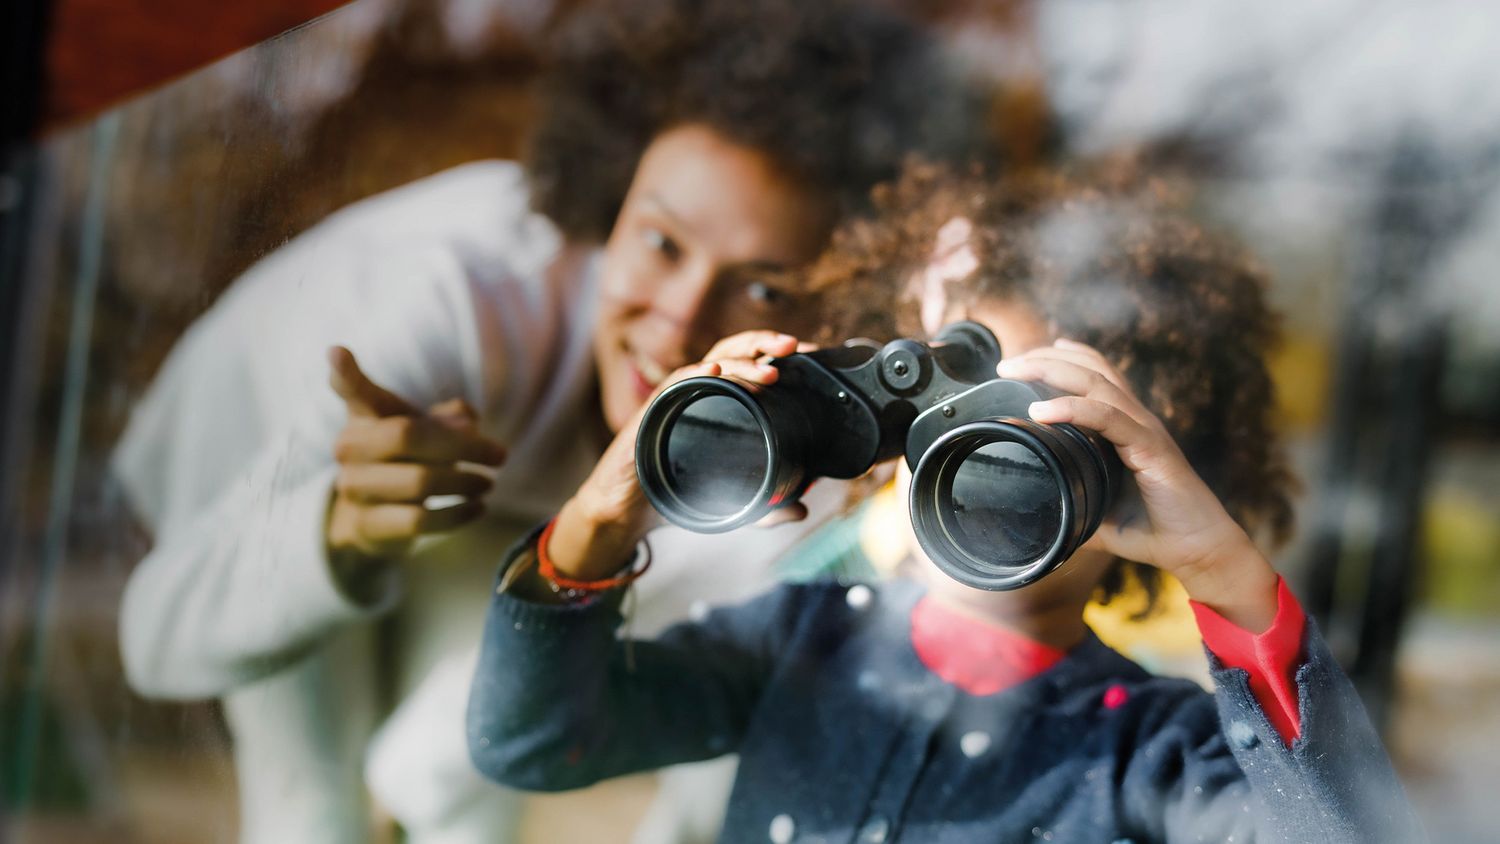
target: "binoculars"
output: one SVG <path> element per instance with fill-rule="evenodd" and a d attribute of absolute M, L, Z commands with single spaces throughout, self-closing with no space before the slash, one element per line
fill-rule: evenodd
<path fill-rule="evenodd" d="M 885 344 L 853 339 L 842 346 L 773 359 L 780 376 L 773 385 L 752 387 L 724 377 L 692 377 L 668 387 L 646 408 L 636 441 L 636 470 L 649 501 L 669 521 L 696 532 L 722 532 L 746 525 L 798 499 L 817 477 L 855 479 L 880 462 L 903 455 L 912 473 L 909 501 L 911 520 L 922 548 L 946 574 L 967 585 L 988 590 L 1013 590 L 1038 580 L 1067 559 L 1097 528 L 1122 486 L 1124 472 L 1114 447 L 1099 434 L 1067 424 L 1042 424 L 1029 419 L 1028 405 L 1060 394 L 1042 384 L 993 377 L 1002 352 L 995 335 L 978 323 L 962 322 L 945 327 L 931 344 L 904 338 Z"/>

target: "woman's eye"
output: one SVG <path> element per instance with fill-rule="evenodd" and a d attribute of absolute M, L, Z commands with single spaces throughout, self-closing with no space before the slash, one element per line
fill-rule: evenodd
<path fill-rule="evenodd" d="M 658 229 L 648 227 L 642 230 L 641 237 L 648 248 L 661 254 L 669 260 L 674 261 L 680 257 L 681 251 L 677 243 L 670 237 Z"/>

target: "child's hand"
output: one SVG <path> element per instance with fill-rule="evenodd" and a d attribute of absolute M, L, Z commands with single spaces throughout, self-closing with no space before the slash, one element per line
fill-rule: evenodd
<path fill-rule="evenodd" d="M 1100 353 L 1084 344 L 1059 339 L 1053 344 L 1001 362 L 997 370 L 1002 377 L 1041 382 L 1071 395 L 1032 404 L 1031 418 L 1042 423 L 1068 423 L 1097 431 L 1115 445 L 1121 459 L 1137 485 L 1143 512 L 1121 521 L 1109 517 L 1087 545 L 1127 559 L 1157 566 L 1177 576 L 1191 597 L 1214 608 L 1230 620 L 1254 631 L 1266 629 L 1276 614 L 1277 574 L 1189 463 L 1161 421 L 1132 394 L 1127 382 Z"/>

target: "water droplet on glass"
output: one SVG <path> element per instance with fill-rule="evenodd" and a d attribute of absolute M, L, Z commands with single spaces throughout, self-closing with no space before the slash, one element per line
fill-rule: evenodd
<path fill-rule="evenodd" d="M 859 840 L 871 844 L 882 844 L 887 840 L 889 833 L 889 823 L 885 818 L 877 816 L 868 821 L 860 831 Z"/>
<path fill-rule="evenodd" d="M 699 600 L 691 603 L 689 607 L 688 614 L 690 620 L 697 622 L 701 622 L 705 620 L 709 614 L 710 610 L 709 603 Z"/>
<path fill-rule="evenodd" d="M 776 844 L 789 844 L 795 834 L 795 823 L 792 817 L 786 814 L 779 814 L 772 819 L 768 830 L 769 840 Z"/>
<path fill-rule="evenodd" d="M 857 584 L 849 588 L 846 594 L 846 601 L 849 606 L 854 609 L 859 610 L 863 609 L 869 605 L 873 596 L 872 590 L 868 586 L 861 584 Z"/>

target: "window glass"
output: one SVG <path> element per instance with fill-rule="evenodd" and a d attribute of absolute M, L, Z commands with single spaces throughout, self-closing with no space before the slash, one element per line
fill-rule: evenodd
<path fill-rule="evenodd" d="M 697 492 L 752 496 L 803 521 L 710 535 L 667 524 L 634 489 L 632 426 L 657 389 L 682 374 L 758 382 L 772 359 L 860 337 L 928 343 L 946 322 L 970 318 L 993 330 L 1007 359 L 1064 337 L 1091 339 L 1190 467 L 1242 522 L 1313 622 L 1288 645 L 1291 675 L 1318 649 L 1353 682 L 1345 705 L 1364 712 L 1432 840 L 1481 840 L 1500 823 L 1500 593 L 1500 245 L 1500 11 L 1468 4 L 1003 3 L 744 4 L 360 0 L 35 141 L 18 153 L 1 189 L 5 348 L 0 454 L 0 838 L 17 841 L 451 841 L 962 840 L 965 824 L 1010 823 L 1042 840 L 1115 840 L 1070 815 L 963 802 L 995 755 L 1064 766 L 1040 745 L 1042 727 L 1073 712 L 1055 700 L 1027 713 L 1034 730 L 1007 737 L 985 707 L 1078 663 L 1093 636 L 1151 672 L 1216 688 L 1210 667 L 1234 661 L 1203 620 L 1202 579 L 1139 577 L 1109 564 L 1123 528 L 1166 530 L 1158 494 L 1126 481 L 1147 449 L 1107 466 L 1072 438 L 1045 462 L 1018 445 L 958 481 L 963 537 L 1011 547 L 1001 566 L 1037 557 L 1088 490 L 1112 489 L 1103 535 L 1037 585 L 1078 611 L 1062 627 L 923 566 L 909 511 L 907 429 L 955 397 L 863 353 L 825 356 L 828 371 L 876 362 L 835 389 L 794 374 L 768 433 L 735 398 L 733 424 L 684 426 L 669 474 Z M 635 576 L 621 626 L 586 649 L 505 601 L 598 609 L 592 581 Z M 1239 700 L 1269 720 L 1209 717 L 1227 766 L 1274 745 L 1283 722 L 1318 730 L 1260 693 L 1255 679 Z M 1144 693 L 1122 679 L 1089 698 L 1102 719 Z M 849 479 L 794 475 L 878 452 L 875 471 Z M 1114 837 L 1144 841 L 1158 828 L 1123 814 Z M 1048 531 L 1003 523 L 1005 514 L 1041 511 Z M 1020 475 L 1030 504 L 990 493 Z M 887 621 L 824 630 L 840 612 Z M 577 529 L 622 501 L 610 530 Z M 1350 749 L 1348 772 L 1385 766 Z M 984 417 L 1038 414 L 1028 400 Z M 1130 810 L 1164 817 L 1166 796 Z"/>

